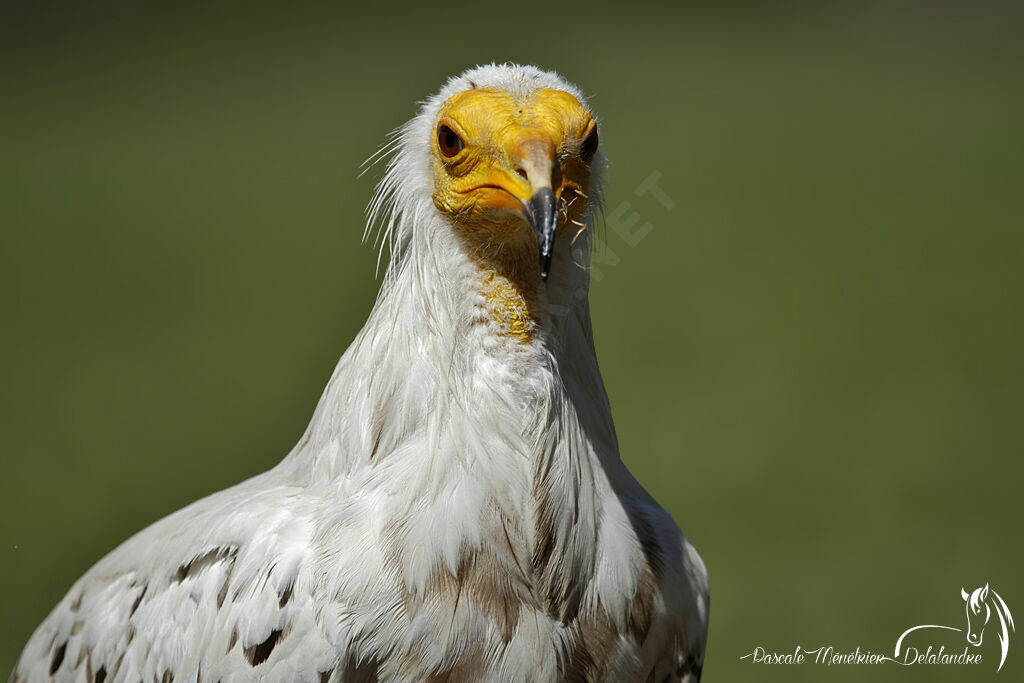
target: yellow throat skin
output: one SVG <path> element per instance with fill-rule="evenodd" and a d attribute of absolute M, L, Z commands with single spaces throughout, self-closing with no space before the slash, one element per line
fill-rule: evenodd
<path fill-rule="evenodd" d="M 597 124 L 588 110 L 570 93 L 553 89 L 537 89 L 528 98 L 489 88 L 477 88 L 454 95 L 440 107 L 432 139 L 434 205 L 448 218 L 479 269 L 481 290 L 492 320 L 503 334 L 530 344 L 537 323 L 536 306 L 540 275 L 537 237 L 529 221 L 527 203 L 541 188 L 553 190 L 558 208 L 557 238 L 563 238 L 573 222 L 578 226 L 587 208 L 587 189 L 590 179 L 590 161 L 582 152 L 589 135 L 595 140 Z M 553 267 L 577 267 L 570 263 L 560 263 Z"/>
<path fill-rule="evenodd" d="M 520 288 L 505 276 L 494 271 L 484 272 L 482 279 L 482 289 L 491 319 L 499 328 L 503 334 L 526 344 L 532 343 L 537 322 L 533 315 L 532 302 L 526 298 Z"/>

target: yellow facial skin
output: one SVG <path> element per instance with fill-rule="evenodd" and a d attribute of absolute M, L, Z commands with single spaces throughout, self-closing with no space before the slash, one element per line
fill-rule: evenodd
<path fill-rule="evenodd" d="M 581 148 L 598 124 L 573 94 L 547 88 L 535 91 L 529 99 L 518 99 L 510 93 L 482 87 L 456 94 L 442 105 L 433 133 L 434 185 L 433 200 L 438 209 L 449 216 L 479 263 L 487 299 L 493 303 L 492 316 L 523 342 L 531 340 L 534 317 L 529 311 L 540 280 L 537 236 L 530 224 L 526 205 L 540 189 L 548 187 L 554 192 L 558 209 L 557 241 L 579 230 L 577 226 L 587 207 L 586 189 L 590 179 L 590 160 L 581 158 Z M 451 130 L 459 139 L 461 149 L 443 145 L 442 126 Z M 574 267 L 563 262 L 552 267 Z"/>
<path fill-rule="evenodd" d="M 491 89 L 474 89 L 455 95 L 442 106 L 434 131 L 432 145 L 435 169 L 434 202 L 437 208 L 451 216 L 459 227 L 485 244 L 507 243 L 520 241 L 535 246 L 537 241 L 526 219 L 524 205 L 545 183 L 553 189 L 562 210 L 560 227 L 580 218 L 586 209 L 585 189 L 589 183 L 590 167 L 579 156 L 580 146 L 597 124 L 580 102 L 569 93 L 548 89 L 537 90 L 529 101 L 516 100 L 511 94 Z M 463 142 L 465 147 L 451 158 L 444 157 L 436 132 L 442 126 L 448 126 Z"/>

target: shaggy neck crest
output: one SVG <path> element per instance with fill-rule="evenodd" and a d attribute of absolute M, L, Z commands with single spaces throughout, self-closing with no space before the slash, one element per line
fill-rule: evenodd
<path fill-rule="evenodd" d="M 387 168 L 369 207 L 368 237 L 376 227 L 381 249 L 391 253 L 378 299 L 368 321 L 338 365 L 307 432 L 289 461 L 314 460 L 314 466 L 295 469 L 330 479 L 399 459 L 411 448 L 424 455 L 405 476 L 405 486 L 431 497 L 466 475 L 512 519 L 541 515 L 536 526 L 568 533 L 561 511 L 589 508 L 576 497 L 596 495 L 589 482 L 596 467 L 620 467 L 614 428 L 593 348 L 588 300 L 590 237 L 599 203 L 603 158 L 596 156 L 587 186 L 578 193 L 590 197 L 585 215 L 555 240 L 548 280 L 539 278 L 536 245 L 508 244 L 484 252 L 468 244 L 463 230 L 435 204 L 431 149 L 441 105 L 455 94 L 474 88 L 497 88 L 523 98 L 539 88 L 555 89 L 580 97 L 577 90 L 554 75 L 528 67 L 485 66 L 452 80 L 395 134 L 376 159 L 387 159 Z"/>

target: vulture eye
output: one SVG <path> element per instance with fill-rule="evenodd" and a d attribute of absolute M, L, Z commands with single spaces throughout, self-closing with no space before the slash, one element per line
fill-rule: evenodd
<path fill-rule="evenodd" d="M 445 125 L 441 125 L 438 130 L 438 140 L 439 148 L 443 157 L 448 158 L 452 158 L 462 151 L 465 145 L 463 141 L 452 129 Z"/>
<path fill-rule="evenodd" d="M 586 163 L 590 163 L 594 157 L 598 148 L 598 143 L 599 141 L 596 127 L 583 142 L 580 148 L 580 158 Z"/>

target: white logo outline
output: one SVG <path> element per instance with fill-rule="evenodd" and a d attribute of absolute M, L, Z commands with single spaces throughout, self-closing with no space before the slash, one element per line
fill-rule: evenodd
<path fill-rule="evenodd" d="M 1000 631 L 997 635 L 1001 649 L 1001 655 L 997 672 L 1002 668 L 1008 653 L 1010 632 L 1015 630 L 1012 614 L 1002 597 L 987 583 L 983 586 L 975 589 L 969 593 L 961 587 L 961 596 L 964 601 L 967 620 L 966 638 L 969 645 L 978 647 L 982 644 L 984 631 L 994 611 L 999 620 Z M 896 643 L 894 654 L 898 660 L 904 639 L 912 632 L 923 629 L 941 629 L 964 633 L 964 629 L 944 625 L 926 624 L 911 627 L 902 633 Z"/>

